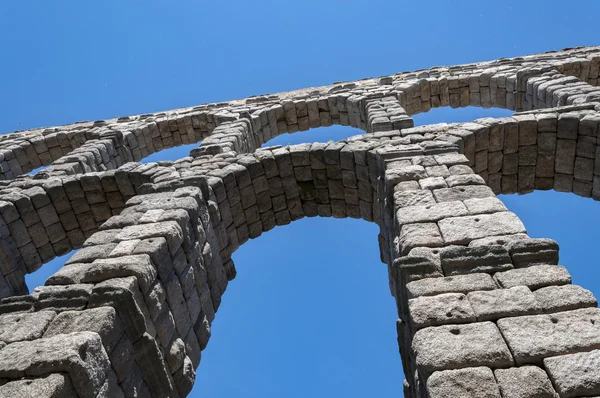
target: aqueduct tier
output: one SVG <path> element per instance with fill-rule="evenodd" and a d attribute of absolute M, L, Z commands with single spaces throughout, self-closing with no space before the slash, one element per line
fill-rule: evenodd
<path fill-rule="evenodd" d="M 179 110 L 6 134 L 0 140 L 0 269 L 0 323 L 0 396 L 55 397 L 184 397 L 189 393 L 223 293 L 236 273 L 231 255 L 241 244 L 279 225 L 310 216 L 354 217 L 379 224 L 381 260 L 388 265 L 391 291 L 398 307 L 398 338 L 405 375 L 405 397 L 420 397 L 572 397 L 600 395 L 600 313 L 592 293 L 572 283 L 567 269 L 559 264 L 557 242 L 530 238 L 518 217 L 507 210 L 495 194 L 554 189 L 600 200 L 600 47 L 591 47 L 481 63 L 432 69 Z M 516 111 L 512 117 L 414 127 L 411 115 L 441 106 L 501 107 Z M 276 135 L 334 124 L 351 125 L 367 132 L 344 141 L 260 148 Z M 44 284 L 29 293 L 23 275 L 74 249 L 81 249 Z M 165 148 L 202 141 L 190 156 L 174 162 L 136 163 L 147 155 Z M 22 174 L 42 166 L 49 166 L 32 176 Z"/>

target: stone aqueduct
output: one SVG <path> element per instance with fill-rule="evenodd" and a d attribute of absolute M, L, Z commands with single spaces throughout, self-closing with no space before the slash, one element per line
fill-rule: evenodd
<path fill-rule="evenodd" d="M 0 137 L 0 298 L 0 397 L 184 397 L 189 393 L 223 293 L 237 272 L 230 256 L 241 244 L 271 229 L 304 217 L 323 216 L 361 218 L 378 224 L 381 260 L 388 265 L 391 291 L 398 307 L 398 339 L 405 376 L 405 397 L 575 397 L 600 395 L 600 311 L 591 292 L 573 284 L 566 268 L 558 264 L 558 244 L 550 239 L 531 239 L 517 216 L 507 210 L 495 194 L 554 189 L 600 200 L 600 46 L 466 65 L 444 67 L 165 112 L 12 133 Z M 415 127 L 410 116 L 440 106 L 471 106 L 508 108 L 517 112 L 511 117 Z M 351 125 L 367 132 L 339 142 L 260 148 L 264 143 L 279 134 L 335 124 Z M 23 275 L 74 249 L 81 249 L 44 284 L 29 293 Z M 147 155 L 165 148 L 202 141 L 190 156 L 173 162 L 136 163 Z M 32 176 L 23 174 L 43 165 L 50 166 Z"/>

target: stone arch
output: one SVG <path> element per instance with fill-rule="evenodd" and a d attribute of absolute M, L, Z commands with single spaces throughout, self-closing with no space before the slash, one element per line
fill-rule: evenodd
<path fill-rule="evenodd" d="M 503 190 L 505 158 L 531 159 L 531 146 L 545 147 L 547 127 L 556 118 L 555 173 L 567 175 L 573 163 L 573 181 L 590 189 L 589 170 L 596 106 L 599 59 L 597 48 L 583 48 L 548 54 L 417 72 L 175 111 L 162 115 L 144 115 L 91 124 L 85 133 L 93 138 L 35 178 L 12 181 L 3 184 L 2 241 L 8 248 L 23 230 L 9 224 L 41 219 L 38 211 L 48 205 L 76 208 L 67 191 L 73 177 L 86 200 L 117 191 L 126 202 L 82 242 L 83 249 L 34 293 L 2 299 L 0 308 L 0 392 L 23 392 L 32 383 L 47 391 L 65 396 L 93 397 L 110 395 L 179 396 L 189 393 L 202 350 L 210 338 L 210 325 L 230 280 L 236 276 L 231 254 L 245 240 L 295 218 L 312 215 L 355 216 L 373 220 L 381 227 L 380 246 L 399 313 L 398 334 L 406 377 L 405 396 L 434 398 L 465 395 L 465 390 L 499 397 L 513 392 L 544 391 L 565 396 L 597 394 L 598 373 L 587 365 L 598 361 L 600 315 L 595 298 L 586 290 L 573 285 L 566 269 L 558 264 L 558 245 L 552 240 L 529 238 L 521 221 L 498 201 L 492 188 L 499 172 Z M 506 72 L 506 106 L 523 112 L 510 118 L 413 128 L 409 115 L 447 98 L 445 89 L 432 96 L 431 79 L 448 80 L 447 99 L 461 97 L 460 75 L 490 76 L 479 101 L 486 100 L 498 71 Z M 337 108 L 339 98 L 345 98 L 345 108 L 368 132 L 338 143 L 293 146 L 261 151 L 255 147 L 265 135 L 264 111 L 273 108 L 278 131 L 295 129 L 303 104 L 316 99 L 321 124 L 320 98 L 326 98 L 331 120 L 330 96 Z M 171 139 L 178 134 L 209 135 L 188 158 L 153 165 L 125 164 L 136 152 L 146 131 L 152 138 Z M 502 168 L 489 170 L 494 152 L 502 152 Z M 517 185 L 531 186 L 517 169 Z M 571 143 L 558 145 L 561 139 L 580 142 L 582 151 Z M 121 143 L 108 151 L 108 141 Z M 555 174 L 553 184 L 565 179 Z"/>

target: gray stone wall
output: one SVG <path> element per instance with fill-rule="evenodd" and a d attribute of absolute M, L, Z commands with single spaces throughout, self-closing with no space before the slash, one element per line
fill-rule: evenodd
<path fill-rule="evenodd" d="M 354 217 L 378 224 L 381 261 L 389 266 L 390 290 L 398 306 L 398 340 L 406 378 L 404 386 L 406 397 L 569 397 L 599 395 L 600 315 L 592 293 L 573 284 L 566 268 L 559 263 L 557 242 L 527 237 L 525 225 L 494 196 L 499 193 L 526 193 L 538 189 L 552 189 L 600 199 L 600 91 L 598 84 L 600 48 L 593 47 L 466 65 L 445 67 L 166 112 L 8 134 L 0 140 L 0 217 L 0 371 L 0 396 L 77 397 L 184 397 L 190 392 L 221 298 L 236 273 L 231 256 L 239 246 L 273 228 L 304 217 Z M 441 106 L 470 106 L 513 108 L 513 117 L 415 127 L 410 115 Z M 276 135 L 334 124 L 351 125 L 367 132 L 340 142 L 260 148 Z M 29 292 L 23 278 L 56 256 L 81 249 L 43 285 Z M 134 163 L 163 148 L 202 141 L 190 156 L 173 162 Z M 51 163 L 49 167 L 31 177 L 21 173 Z"/>

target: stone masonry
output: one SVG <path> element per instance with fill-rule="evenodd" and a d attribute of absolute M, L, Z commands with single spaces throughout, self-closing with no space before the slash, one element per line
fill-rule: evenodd
<path fill-rule="evenodd" d="M 557 242 L 530 238 L 518 217 L 509 211 L 495 195 L 553 189 L 600 200 L 600 47 L 588 47 L 474 64 L 444 67 L 158 113 L 18 132 L 0 136 L 0 299 L 0 397 L 184 397 L 190 392 L 221 298 L 236 272 L 231 256 L 240 245 L 270 229 L 304 217 L 324 216 L 361 218 L 378 224 L 381 259 L 389 268 L 390 289 L 398 308 L 397 326 L 406 398 L 474 397 L 499 398 L 600 396 L 600 311 L 591 292 L 572 284 L 568 270 L 559 263 Z M 440 106 L 514 109 L 513 117 L 480 119 L 472 122 L 415 127 L 410 116 Z M 343 141 L 260 148 L 276 135 L 335 124 L 349 125 L 367 132 Z M 29 294 L 23 275 L 74 249 L 78 249 L 65 266 Z M 188 157 L 172 162 L 136 163 L 163 148 L 201 142 Z M 50 166 L 32 176 L 23 174 L 41 166 Z"/>

